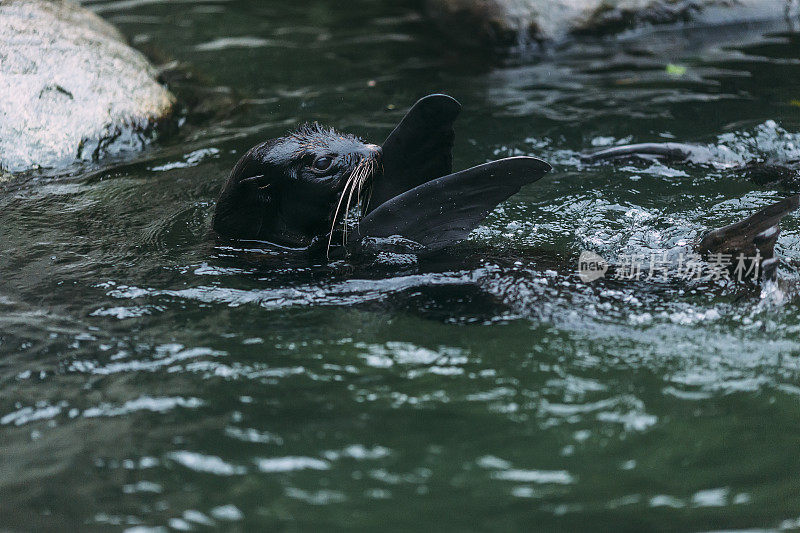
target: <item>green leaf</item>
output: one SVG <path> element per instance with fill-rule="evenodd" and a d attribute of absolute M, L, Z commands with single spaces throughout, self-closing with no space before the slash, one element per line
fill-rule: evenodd
<path fill-rule="evenodd" d="M 680 65 L 669 63 L 665 69 L 667 74 L 673 76 L 679 77 L 685 75 L 687 71 L 687 67 Z"/>

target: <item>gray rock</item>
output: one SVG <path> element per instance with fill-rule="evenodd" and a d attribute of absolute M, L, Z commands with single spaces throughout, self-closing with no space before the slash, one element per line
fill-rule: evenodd
<path fill-rule="evenodd" d="M 67 0 L 1 0 L 0 5 L 0 176 L 37 168 L 60 168 L 82 159 L 96 159 L 108 153 L 142 148 L 150 138 L 149 132 L 157 122 L 170 114 L 175 101 L 170 92 L 157 82 L 155 70 L 141 54 L 127 45 L 122 35 L 112 26 L 88 10 Z"/>
<path fill-rule="evenodd" d="M 427 0 L 428 11 L 435 17 L 443 21 L 458 34 L 486 43 L 509 44 L 534 41 L 560 41 L 573 34 L 590 33 L 596 34 L 643 25 L 693 20 L 709 24 L 718 24 L 742 21 L 762 20 L 782 17 L 796 9 L 797 0 Z"/>

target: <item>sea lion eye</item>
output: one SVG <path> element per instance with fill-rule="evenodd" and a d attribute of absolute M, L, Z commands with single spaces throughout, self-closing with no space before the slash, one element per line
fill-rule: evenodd
<path fill-rule="evenodd" d="M 311 166 L 312 170 L 319 172 L 323 172 L 329 169 L 333 162 L 333 157 L 329 156 L 321 156 L 314 160 Z"/>

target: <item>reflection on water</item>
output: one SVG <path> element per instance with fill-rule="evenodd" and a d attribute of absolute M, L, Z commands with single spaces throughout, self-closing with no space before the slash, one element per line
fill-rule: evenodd
<path fill-rule="evenodd" d="M 241 529 L 419 528 L 447 523 L 449 529 L 520 529 L 697 530 L 798 527 L 796 430 L 800 392 L 800 322 L 791 267 L 783 268 L 781 283 L 760 294 L 729 287 L 602 280 L 586 285 L 574 273 L 579 251 L 588 247 L 607 257 L 686 244 L 708 228 L 728 224 L 786 194 L 793 184 L 755 185 L 739 169 L 752 160 L 799 160 L 800 109 L 797 104 L 798 36 L 783 22 L 695 31 L 644 31 L 617 39 L 569 45 L 541 57 L 496 63 L 453 49 L 409 4 L 244 2 L 96 1 L 87 4 L 114 22 L 139 46 L 191 64 L 208 86 L 233 91 L 242 103 L 220 120 L 193 125 L 129 163 L 116 161 L 61 177 L 33 176 L 4 186 L 0 202 L 0 523 L 14 527 Z M 215 196 L 231 166 L 249 146 L 312 118 L 379 142 L 418 96 L 435 91 L 449 91 L 465 105 L 456 135 L 456 168 L 507 155 L 534 154 L 554 163 L 555 172 L 502 205 L 465 243 L 444 257 L 376 265 L 316 264 L 277 252 L 216 246 L 208 231 Z M 702 164 L 586 165 L 577 157 L 583 151 L 625 142 L 694 142 L 715 156 Z M 799 223 L 789 217 L 777 247 L 791 260 L 800 260 Z"/>

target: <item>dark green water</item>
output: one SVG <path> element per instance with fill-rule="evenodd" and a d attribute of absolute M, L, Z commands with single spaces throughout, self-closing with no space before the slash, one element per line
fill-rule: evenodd
<path fill-rule="evenodd" d="M 457 50 L 405 2 L 175 2 L 143 1 L 90 2 L 138 45 L 191 64 L 208 86 L 233 89 L 244 101 L 237 111 L 168 139 L 127 165 L 65 177 L 35 177 L 1 186 L 0 227 L 0 528 L 120 530 L 137 526 L 181 530 L 520 530 L 691 531 L 800 528 L 800 311 L 788 283 L 797 278 L 788 268 L 780 273 L 784 283 L 759 295 L 728 288 L 707 290 L 680 283 L 580 282 L 574 273 L 579 251 L 588 248 L 607 256 L 666 248 L 743 217 L 787 192 L 748 183 L 735 168 L 649 165 L 581 167 L 575 154 L 592 146 L 673 139 L 712 145 L 730 163 L 758 157 L 800 159 L 800 54 L 800 37 L 784 22 L 712 30 L 656 32 L 565 48 L 544 59 L 497 63 L 468 50 Z M 247 148 L 311 118 L 380 142 L 416 98 L 436 90 L 452 94 L 464 104 L 454 155 L 457 169 L 511 154 L 534 154 L 553 162 L 554 173 L 507 202 L 462 246 L 436 261 L 368 270 L 341 263 L 325 266 L 268 254 L 218 248 L 208 233 L 214 199 L 228 171 Z M 800 260 L 800 223 L 788 218 L 778 245 L 781 255 Z"/>

